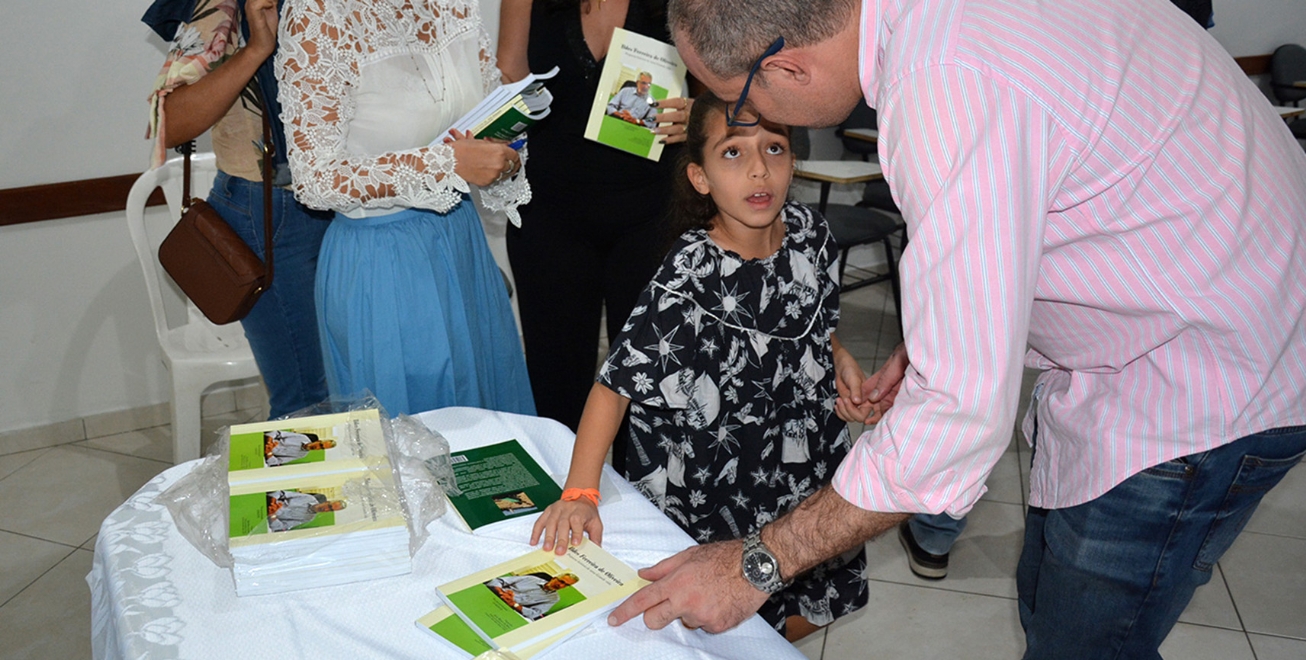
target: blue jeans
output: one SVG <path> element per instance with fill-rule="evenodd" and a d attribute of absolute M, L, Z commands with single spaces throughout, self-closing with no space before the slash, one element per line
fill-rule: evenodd
<path fill-rule="evenodd" d="M 268 391 L 271 417 L 275 418 L 327 399 L 327 390 L 315 312 L 314 285 L 319 249 L 331 215 L 317 214 L 296 202 L 288 189 L 273 188 L 274 275 L 272 284 L 241 323 Z M 219 171 L 208 201 L 261 259 L 264 255 L 263 184 L 232 176 Z"/>
<path fill-rule="evenodd" d="M 1138 473 L 1091 502 L 1055 511 L 1030 507 L 1026 520 L 1025 545 L 1017 569 L 1019 611 L 1027 642 L 1026 659 L 1071 658 L 1082 660 L 1102 658 L 1159 659 L 1158 649 L 1199 587 L 1210 580 L 1212 568 L 1234 541 L 1262 499 L 1306 453 L 1306 426 L 1276 429 L 1241 438 L 1225 446 L 1169 461 Z"/>
<path fill-rule="evenodd" d="M 945 513 L 935 514 L 920 513 L 913 516 L 910 520 L 909 524 L 912 535 L 918 545 L 929 554 L 942 555 L 948 554 L 955 541 L 965 528 L 967 523 L 967 518 L 955 519 Z"/>

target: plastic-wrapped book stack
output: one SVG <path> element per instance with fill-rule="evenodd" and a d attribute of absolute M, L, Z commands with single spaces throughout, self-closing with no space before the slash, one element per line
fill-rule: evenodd
<path fill-rule="evenodd" d="M 401 575 L 411 572 L 408 528 L 390 462 L 379 410 L 369 409 L 231 427 L 228 473 L 229 499 L 229 541 L 236 591 L 241 596 L 273 593 Z"/>

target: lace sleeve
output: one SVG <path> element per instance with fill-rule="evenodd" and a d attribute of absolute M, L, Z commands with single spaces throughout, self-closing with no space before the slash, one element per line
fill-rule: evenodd
<path fill-rule="evenodd" d="M 493 212 L 504 212 L 511 223 L 520 228 L 521 220 L 517 208 L 528 203 L 531 199 L 531 189 L 525 173 L 525 167 L 528 157 L 526 147 L 519 149 L 522 166 L 512 177 L 481 189 L 481 201 L 486 210 Z M 501 83 L 501 73 L 498 68 L 488 35 L 482 27 L 479 31 L 480 61 L 484 92 L 488 94 L 498 88 Z"/>
<path fill-rule="evenodd" d="M 286 3 L 281 22 L 276 70 L 281 89 L 282 118 L 288 132 L 289 162 L 297 198 L 308 207 L 346 212 L 360 208 L 391 207 L 397 205 L 430 209 L 443 213 L 459 204 L 469 187 L 454 171 L 455 159 L 452 148 L 444 144 L 375 155 L 347 154 L 343 127 L 351 121 L 355 109 L 351 91 L 359 84 L 359 60 L 366 48 L 349 22 L 359 12 L 348 10 L 329 0 L 292 0 Z"/>

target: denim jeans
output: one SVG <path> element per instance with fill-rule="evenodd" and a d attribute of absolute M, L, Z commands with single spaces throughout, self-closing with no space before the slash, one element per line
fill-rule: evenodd
<path fill-rule="evenodd" d="M 1158 649 L 1193 596 L 1195 589 L 1210 580 L 1212 568 L 1237 537 L 1261 500 L 1306 453 L 1306 426 L 1275 429 L 1245 437 L 1221 447 L 1169 461 L 1138 473 L 1092 501 L 1070 508 L 1051 510 L 1030 507 L 1026 520 L 1025 543 L 1017 571 L 1019 610 L 1027 641 L 1026 659 L 1059 658 L 1093 659 L 1102 658 L 1159 659 Z"/>
<path fill-rule="evenodd" d="M 275 418 L 327 399 L 327 390 L 315 312 L 314 285 L 319 249 L 330 219 L 330 214 L 318 214 L 297 203 L 288 189 L 273 188 L 274 275 L 271 287 L 266 290 L 246 318 L 241 322 L 269 394 L 271 417 Z M 208 201 L 261 259 L 265 256 L 262 183 L 231 176 L 219 171 Z"/>
<path fill-rule="evenodd" d="M 965 528 L 967 523 L 967 518 L 955 519 L 945 513 L 935 514 L 920 513 L 913 516 L 910 520 L 909 524 L 912 535 L 918 545 L 929 554 L 942 555 L 948 554 L 955 541 Z"/>

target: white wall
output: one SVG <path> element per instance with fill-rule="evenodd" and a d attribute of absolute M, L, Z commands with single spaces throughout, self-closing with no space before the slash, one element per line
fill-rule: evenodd
<path fill-rule="evenodd" d="M 128 240 L 123 215 L 114 213 L 0 228 L 0 424 L 0 431 L 24 428 L 107 411 L 147 405 L 168 400 L 167 376 L 160 362 L 138 266 Z M 146 97 L 163 58 L 164 46 L 138 19 L 148 0 L 46 0 L 34 3 L 4 2 L 0 7 L 0 63 L 0 187 L 6 188 L 137 172 L 148 165 L 148 144 L 144 139 Z M 1306 43 L 1306 0 L 1216 0 L 1216 26 L 1212 33 L 1234 56 L 1264 54 L 1283 42 Z M 812 136 L 816 155 L 827 156 L 834 143 L 826 136 Z M 494 36 L 498 2 L 483 0 L 487 21 Z M 501 219 L 490 228 L 491 237 L 502 237 Z"/>

